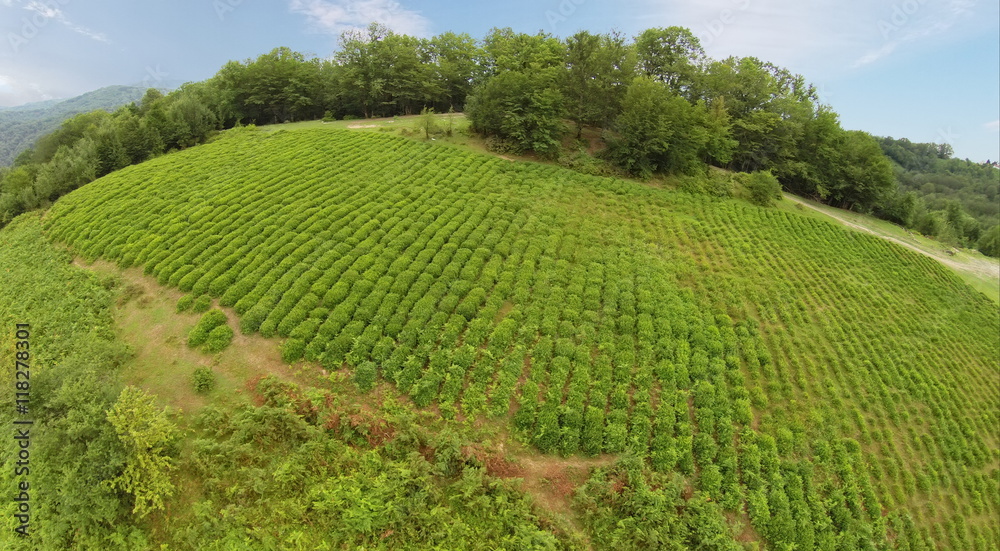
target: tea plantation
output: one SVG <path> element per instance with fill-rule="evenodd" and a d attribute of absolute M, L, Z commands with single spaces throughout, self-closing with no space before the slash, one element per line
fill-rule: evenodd
<path fill-rule="evenodd" d="M 265 133 L 249 129 L 229 132 L 216 141 L 112 173 L 60 199 L 43 218 L 45 234 L 87 258 L 134 266 L 197 299 L 206 294 L 237 313 L 241 332 L 275 338 L 286 362 L 316 361 L 329 371 L 347 369 L 362 390 L 385 381 L 446 419 L 497 419 L 543 453 L 569 455 L 625 454 L 625 466 L 597 470 L 578 494 L 576 508 L 597 548 L 738 548 L 758 542 L 765 549 L 997 549 L 1000 543 L 1000 317 L 996 306 L 934 261 L 884 241 L 807 217 L 530 163 L 521 163 L 381 134 L 315 128 Z M 680 532 L 674 518 L 699 519 Z"/>

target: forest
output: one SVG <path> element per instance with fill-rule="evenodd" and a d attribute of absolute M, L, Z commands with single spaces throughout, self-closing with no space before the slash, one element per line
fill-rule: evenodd
<path fill-rule="evenodd" d="M 708 58 L 695 35 L 681 27 L 652 28 L 631 39 L 616 33 L 597 34 L 582 31 L 567 38 L 494 29 L 482 39 L 449 32 L 425 39 L 399 34 L 375 23 L 364 30 L 344 32 L 331 59 L 310 58 L 284 47 L 252 59 L 229 62 L 207 81 L 186 84 L 167 95 L 150 89 L 141 101 L 110 113 L 95 111 L 78 115 L 19 155 L 13 167 L 0 170 L 0 224 L 115 170 L 167 152 L 201 143 L 220 130 L 248 124 L 262 125 L 304 120 L 380 117 L 431 112 L 464 111 L 475 130 L 495 152 L 527 153 L 550 159 L 585 148 L 584 128 L 598 133 L 601 146 L 596 154 L 604 173 L 645 178 L 664 174 L 705 175 L 711 166 L 737 172 L 772 174 L 785 190 L 843 208 L 872 213 L 948 242 L 998 256 L 1000 239 L 995 213 L 977 199 L 995 197 L 1000 175 L 986 171 L 969 181 L 954 175 L 959 162 L 936 153 L 942 163 L 913 165 L 882 140 L 866 133 L 842 128 L 833 109 L 819 101 L 814 87 L 802 76 L 754 57 Z M 948 203 L 938 188 L 961 189 L 967 200 Z"/>
<path fill-rule="evenodd" d="M 950 246 L 974 247 L 991 256 L 1000 257 L 1000 171 L 989 164 L 953 158 L 951 148 L 946 144 L 912 143 L 907 139 L 880 138 L 882 149 L 892 161 L 899 187 L 895 194 L 890 195 L 875 211 L 878 216 L 916 230 L 925 235 L 932 235 Z"/>

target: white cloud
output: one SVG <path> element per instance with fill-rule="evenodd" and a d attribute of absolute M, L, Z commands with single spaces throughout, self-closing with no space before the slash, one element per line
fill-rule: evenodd
<path fill-rule="evenodd" d="M 987 123 L 983 125 L 986 129 L 995 132 L 1000 131 L 1000 120 L 996 120 Z"/>
<path fill-rule="evenodd" d="M 23 7 L 24 9 L 35 12 L 37 14 L 45 18 L 60 18 L 64 17 L 61 11 L 53 5 L 47 5 L 37 0 L 33 0 Z"/>
<path fill-rule="evenodd" d="M 44 20 L 53 20 L 57 21 L 73 31 L 96 41 L 107 43 L 112 42 L 102 33 L 96 32 L 75 23 L 70 20 L 62 10 L 58 8 L 56 2 L 42 2 L 38 0 L 31 0 L 23 5 L 23 9 L 34 13 L 33 18 L 41 18 Z M 3 0 L 5 5 L 11 6 L 13 0 Z"/>
<path fill-rule="evenodd" d="M 394 0 L 290 0 L 290 8 L 292 12 L 306 15 L 315 30 L 339 36 L 343 32 L 347 30 L 365 28 L 372 22 L 378 22 L 398 33 L 419 36 L 429 36 L 430 21 L 418 12 L 407 9 Z"/>
<path fill-rule="evenodd" d="M 974 0 L 802 0 L 795 2 L 784 0 L 676 0 L 668 3 L 661 0 L 637 0 L 648 15 L 643 17 L 643 27 L 677 25 L 687 27 L 699 37 L 707 53 L 717 59 L 732 55 L 743 56 L 752 55 L 800 71 L 808 70 L 812 73 L 830 73 L 859 67 L 900 52 L 903 47 L 928 41 L 932 37 L 957 30 L 956 26 L 976 19 L 975 14 L 985 10 Z"/>
<path fill-rule="evenodd" d="M 949 0 L 943 5 L 933 4 L 926 0 L 902 0 L 885 9 L 877 23 L 879 32 L 883 40 L 883 45 L 871 49 L 853 62 L 853 67 L 859 67 L 873 63 L 893 53 L 901 46 L 912 43 L 918 43 L 937 35 L 945 34 L 964 19 L 973 15 L 976 2 L 972 0 Z"/>
<path fill-rule="evenodd" d="M 0 106 L 13 106 L 20 105 L 31 102 L 48 100 L 53 98 L 52 94 L 45 91 L 42 86 L 33 80 L 34 76 L 30 76 L 22 74 L 5 74 L 0 76 Z M 15 73 L 21 72 L 15 69 Z"/>

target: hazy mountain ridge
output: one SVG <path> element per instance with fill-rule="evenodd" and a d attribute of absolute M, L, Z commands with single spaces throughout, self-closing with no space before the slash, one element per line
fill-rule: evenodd
<path fill-rule="evenodd" d="M 0 165 L 10 165 L 19 153 L 32 146 L 38 138 L 56 129 L 65 120 L 77 114 L 100 109 L 111 111 L 123 105 L 141 100 L 146 88 L 135 86 L 123 86 L 117 85 L 106 87 L 64 100 L 50 100 L 11 107 L 0 108 Z"/>

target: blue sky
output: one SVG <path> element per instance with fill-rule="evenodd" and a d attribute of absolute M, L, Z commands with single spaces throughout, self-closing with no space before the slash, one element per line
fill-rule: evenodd
<path fill-rule="evenodd" d="M 72 96 L 110 84 L 169 84 L 209 78 L 229 59 L 247 60 L 280 45 L 325 58 L 336 49 L 338 33 L 377 20 L 402 33 L 427 36 L 450 30 L 480 38 L 494 25 L 531 33 L 541 30 L 563 37 L 582 29 L 604 32 L 614 29 L 631 36 L 648 27 L 679 25 L 693 29 L 712 58 L 749 54 L 788 67 L 817 85 L 822 99 L 840 113 L 844 127 L 923 142 L 952 143 L 957 156 L 980 160 L 1000 158 L 1000 3 L 993 0 L 624 0 L 612 3 L 595 0 L 512 0 L 484 3 L 448 0 L 273 0 L 265 3 L 246 0 L 0 0 L 0 106 Z"/>

